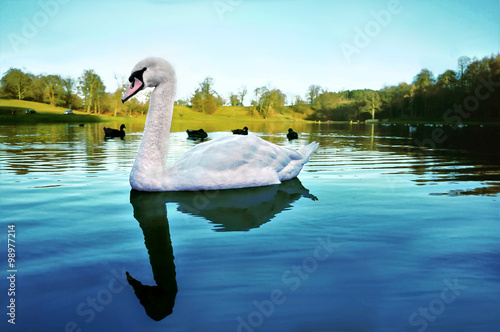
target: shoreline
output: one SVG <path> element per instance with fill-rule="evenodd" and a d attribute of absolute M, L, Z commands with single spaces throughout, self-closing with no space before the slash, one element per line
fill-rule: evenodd
<path fill-rule="evenodd" d="M 272 123 L 320 124 L 383 125 L 401 125 L 416 126 L 420 125 L 443 126 L 454 126 L 458 124 L 444 121 L 426 120 L 402 120 L 376 119 L 376 121 L 369 120 L 365 122 L 341 121 L 315 121 L 303 119 L 304 115 L 290 112 L 274 114 L 266 119 L 248 114 L 249 107 L 227 106 L 220 107 L 216 113 L 210 115 L 194 111 L 186 106 L 174 106 L 173 122 L 180 123 L 219 123 L 223 122 Z M 114 116 L 107 114 L 88 114 L 83 111 L 74 111 L 74 115 L 67 115 L 63 114 L 66 108 L 52 106 L 42 103 L 5 99 L 0 99 L 0 124 L 4 125 L 29 124 L 60 124 L 64 123 L 75 124 L 116 122 L 137 123 L 145 124 L 146 115 L 127 116 L 123 115 Z M 467 126 L 500 126 L 500 122 L 461 121 L 460 125 Z M 37 112 L 33 114 L 24 114 L 27 109 L 33 109 Z M 15 115 L 10 114 L 11 109 L 15 111 Z"/>
<path fill-rule="evenodd" d="M 93 123 L 123 121 L 126 122 L 145 123 L 147 115 L 132 115 L 134 116 L 122 115 L 115 116 L 108 114 L 89 114 L 83 111 L 73 110 L 74 115 L 68 115 L 62 114 L 67 108 L 56 107 L 41 103 L 26 101 L 0 99 L 0 123 L 5 124 L 68 123 Z M 294 113 L 289 108 L 286 112 L 273 114 L 267 119 L 249 114 L 250 107 L 226 106 L 221 106 L 215 113 L 210 115 L 193 111 L 190 107 L 184 106 L 174 106 L 173 121 L 190 123 L 193 122 L 221 122 L 225 121 L 232 122 L 253 122 L 258 123 L 262 122 L 291 123 L 314 123 L 314 121 L 304 120 L 305 114 Z M 29 115 L 24 112 L 29 109 L 33 109 L 37 112 Z M 11 110 L 15 110 L 15 115 L 11 115 Z"/>

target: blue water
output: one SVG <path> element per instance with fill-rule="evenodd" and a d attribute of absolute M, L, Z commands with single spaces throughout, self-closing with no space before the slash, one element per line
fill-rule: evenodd
<path fill-rule="evenodd" d="M 481 148 L 481 134 L 492 128 L 474 128 L 477 138 L 468 132 L 469 145 L 450 137 L 442 146 L 420 147 L 416 143 L 429 136 L 429 129 L 419 128 L 416 135 L 407 126 L 310 124 L 293 125 L 301 138 L 288 143 L 284 134 L 290 125 L 248 125 L 252 134 L 281 145 L 297 149 L 312 141 L 320 141 L 320 147 L 297 178 L 277 186 L 244 190 L 189 193 L 142 193 L 129 190 L 128 177 L 142 134 L 142 126 L 129 124 L 126 138 L 105 140 L 101 124 L 88 124 L 84 127 L 64 125 L 0 126 L 0 255 L 2 262 L 0 295 L 2 331 L 426 331 L 499 331 L 500 277 L 500 161 L 497 142 L 487 142 L 491 150 Z M 16 237 L 15 328 L 8 320 L 7 246 L 8 225 L 15 225 Z M 171 137 L 169 163 L 200 142 L 188 141 L 181 125 Z M 223 125 L 206 124 L 211 138 L 231 134 Z"/>

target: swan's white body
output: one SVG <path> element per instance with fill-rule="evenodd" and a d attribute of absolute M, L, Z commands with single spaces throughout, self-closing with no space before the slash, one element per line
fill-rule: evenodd
<path fill-rule="evenodd" d="M 147 58 L 136 65 L 130 80 L 134 79 L 134 73 L 139 73 L 141 82 L 135 77 L 137 84 L 143 83 L 138 87 L 133 84 L 124 97 L 125 101 L 145 86 L 155 87 L 152 93 L 143 138 L 130 175 L 131 188 L 142 191 L 185 191 L 227 189 L 263 186 L 277 184 L 297 176 L 319 144 L 314 142 L 298 151 L 278 146 L 255 136 L 247 136 L 233 135 L 199 144 L 189 151 L 177 162 L 169 166 L 165 165 L 172 117 L 175 88 L 175 73 L 167 62 L 158 58 Z"/>

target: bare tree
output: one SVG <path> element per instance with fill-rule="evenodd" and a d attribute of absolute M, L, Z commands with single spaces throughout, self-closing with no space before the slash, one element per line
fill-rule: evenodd
<path fill-rule="evenodd" d="M 317 85 L 310 85 L 306 96 L 308 101 L 311 105 L 314 105 L 317 97 L 321 94 L 321 86 Z"/>
<path fill-rule="evenodd" d="M 244 97 L 245 97 L 247 93 L 247 89 L 246 86 L 241 87 L 238 93 L 239 99 L 239 106 L 243 106 Z"/>

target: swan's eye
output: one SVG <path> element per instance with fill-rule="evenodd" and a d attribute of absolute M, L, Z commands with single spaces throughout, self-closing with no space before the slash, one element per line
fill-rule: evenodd
<path fill-rule="evenodd" d="M 133 84 L 135 78 L 139 79 L 141 82 L 145 82 L 143 80 L 143 74 L 146 70 L 148 68 L 144 67 L 143 69 L 133 72 L 130 76 L 128 80 L 129 80 L 129 82 Z"/>

